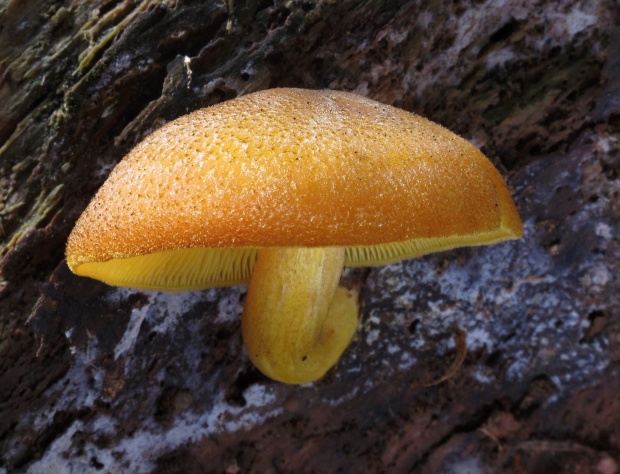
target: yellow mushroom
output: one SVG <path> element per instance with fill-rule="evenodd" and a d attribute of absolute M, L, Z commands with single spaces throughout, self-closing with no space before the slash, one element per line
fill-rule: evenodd
<path fill-rule="evenodd" d="M 114 285 L 156 290 L 185 290 L 250 283 L 242 320 L 242 334 L 250 359 L 266 376 L 288 383 L 303 383 L 318 379 L 335 364 L 353 337 L 358 319 L 357 293 L 337 286 L 344 266 L 380 265 L 454 247 L 489 244 L 522 236 L 522 223 L 502 177 L 485 156 L 471 144 L 442 127 L 419 116 L 349 93 L 325 90 L 273 89 L 248 95 L 177 118 L 143 140 L 116 167 L 77 222 L 69 238 L 65 255 L 71 271 Z"/>

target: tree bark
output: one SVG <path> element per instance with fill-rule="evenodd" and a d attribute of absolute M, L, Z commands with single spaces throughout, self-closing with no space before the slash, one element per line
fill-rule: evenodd
<path fill-rule="evenodd" d="M 415 1 L 99 0 L 54 2 L 11 0 L 0 11 L 0 472 L 466 472 L 618 472 L 620 459 L 620 223 L 620 38 L 618 6 L 613 0 L 419 2 Z M 280 86 L 347 90 L 427 116 L 472 141 L 500 168 L 512 189 L 526 227 L 522 240 L 484 248 L 462 249 L 362 271 L 361 322 L 351 347 L 323 380 L 305 386 L 288 386 L 268 380 L 252 367 L 241 345 L 240 318 L 245 287 L 170 294 L 115 288 L 71 274 L 64 261 L 64 245 L 74 222 L 115 164 L 142 138 L 176 116 L 257 90 Z M 455 372 L 452 364 L 460 355 L 459 334 L 464 334 L 468 355 Z"/>

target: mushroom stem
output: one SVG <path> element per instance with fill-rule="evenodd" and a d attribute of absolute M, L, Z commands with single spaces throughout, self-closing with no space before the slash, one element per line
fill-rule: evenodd
<path fill-rule="evenodd" d="M 357 291 L 343 288 L 338 286 L 344 263 L 345 249 L 340 247 L 316 248 L 261 248 L 251 277 L 242 320 L 242 335 L 250 358 L 259 370 L 272 379 L 291 384 L 307 383 L 322 377 L 337 361 L 349 344 L 357 326 L 358 320 Z"/>

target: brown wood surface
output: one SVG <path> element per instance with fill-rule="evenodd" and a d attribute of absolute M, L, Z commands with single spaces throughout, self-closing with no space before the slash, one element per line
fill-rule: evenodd
<path fill-rule="evenodd" d="M 618 4 L 615 0 L 397 1 L 384 0 L 70 1 L 14 0 L 0 2 L 0 472 L 167 472 L 546 473 L 617 473 L 620 461 L 620 37 Z M 266 379 L 251 366 L 240 342 L 239 318 L 246 289 L 242 287 L 173 294 L 119 289 L 72 275 L 63 260 L 65 242 L 72 225 L 113 166 L 145 135 L 181 114 L 249 92 L 279 86 L 349 90 L 424 115 L 457 132 L 483 150 L 506 176 L 525 223 L 525 236 L 519 241 L 486 248 L 462 249 L 351 274 L 362 281 L 362 319 L 354 341 L 337 367 L 318 383 L 289 387 Z M 468 352 L 462 365 L 454 371 L 464 334 Z"/>

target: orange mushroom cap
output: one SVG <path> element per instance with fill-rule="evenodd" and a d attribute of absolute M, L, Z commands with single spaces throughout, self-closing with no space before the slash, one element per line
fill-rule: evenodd
<path fill-rule="evenodd" d="M 521 237 L 524 228 L 502 176 L 476 147 L 441 126 L 419 116 L 351 93 L 327 90 L 271 89 L 243 96 L 175 119 L 144 139 L 116 167 L 77 222 L 65 249 L 69 267 L 76 273 L 116 285 L 176 290 L 235 284 L 248 281 L 258 249 L 266 247 L 346 247 L 345 265 L 383 264 L 457 246 L 486 244 Z"/>

